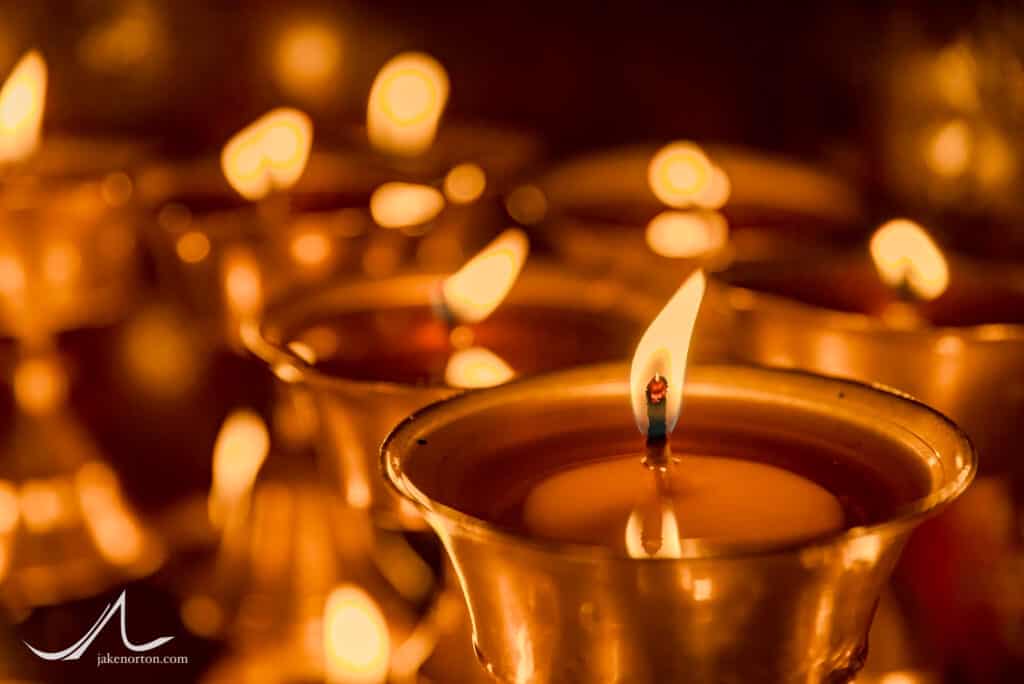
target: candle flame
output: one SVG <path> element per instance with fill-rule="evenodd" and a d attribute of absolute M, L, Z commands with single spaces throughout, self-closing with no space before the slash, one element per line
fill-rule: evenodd
<path fill-rule="evenodd" d="M 294 108 L 278 108 L 267 113 L 240 131 L 224 146 L 221 156 L 221 168 L 230 186 L 248 200 L 261 200 L 273 190 L 284 190 L 294 185 L 302 175 L 309 156 L 313 134 L 312 120 L 304 113 Z"/>
<path fill-rule="evenodd" d="M 99 552 L 111 562 L 118 565 L 127 565 L 137 560 L 144 552 L 144 537 L 142 531 L 123 501 L 116 476 L 107 465 L 95 461 L 86 463 L 80 468 L 75 477 L 79 500 L 87 528 Z"/>
<path fill-rule="evenodd" d="M 427 185 L 399 182 L 388 182 L 377 188 L 370 197 L 370 207 L 371 215 L 376 223 L 383 228 L 403 228 L 423 224 L 435 218 L 443 209 L 445 205 L 444 197 L 440 191 Z"/>
<path fill-rule="evenodd" d="M 486 348 L 480 347 L 471 347 L 464 349 L 460 349 L 454 352 L 447 362 L 445 373 L 445 381 L 448 386 L 460 388 L 480 388 L 491 387 L 502 384 L 513 378 L 515 374 L 511 367 L 500 357 Z"/>
<path fill-rule="evenodd" d="M 434 58 L 424 53 L 410 52 L 397 55 L 385 64 L 377 75 L 370 92 L 367 110 L 367 131 L 371 144 L 380 151 L 407 156 L 415 156 L 427 150 L 433 143 L 441 116 L 447 103 L 449 88 L 448 76 L 443 66 Z"/>
<path fill-rule="evenodd" d="M 371 596 L 355 585 L 342 585 L 332 591 L 326 600 L 323 623 L 323 640 L 326 680 L 331 684 L 382 684 L 387 681 L 390 655 L 390 637 L 385 619 L 380 609 Z"/>
<path fill-rule="evenodd" d="M 700 199 L 713 204 L 719 201 L 723 202 L 722 189 L 712 184 L 722 184 L 722 176 L 716 177 L 712 163 L 698 145 L 690 142 L 674 142 L 660 149 L 652 158 L 648 166 L 648 184 L 655 196 L 666 205 L 677 208 L 689 206 Z M 728 190 L 724 190 L 727 198 Z"/>
<path fill-rule="evenodd" d="M 222 265 L 223 271 L 223 288 L 226 306 L 231 314 L 239 320 L 252 318 L 259 313 L 263 303 L 263 290 L 260 266 L 256 257 L 246 247 L 236 247 L 226 252 Z"/>
<path fill-rule="evenodd" d="M 915 222 L 904 219 L 896 219 L 883 224 L 870 239 L 870 253 L 880 277 L 890 287 L 908 287 L 914 295 L 922 299 L 933 299 L 941 295 L 948 286 L 949 278 L 948 267 L 940 249 L 923 228 Z"/>
<path fill-rule="evenodd" d="M 47 88 L 47 66 L 39 51 L 33 50 L 25 54 L 16 65 L 0 91 L 0 164 L 20 161 L 31 155 L 38 145 Z"/>
<path fill-rule="evenodd" d="M 442 295 L 445 306 L 453 318 L 461 322 L 475 323 L 481 321 L 491 314 L 506 296 L 517 279 L 529 250 L 528 240 L 523 230 L 512 228 L 505 231 L 465 264 L 460 270 L 446 279 L 442 286 Z"/>
<path fill-rule="evenodd" d="M 644 509 L 638 508 L 633 510 L 628 518 L 625 534 L 625 544 L 628 555 L 632 558 L 680 558 L 682 554 L 678 524 L 674 510 L 670 502 L 664 502 L 655 513 L 660 515 L 659 520 L 652 520 L 650 527 L 646 523 Z"/>
<path fill-rule="evenodd" d="M 681 410 L 684 380 L 690 343 L 706 285 L 706 279 L 702 270 L 696 270 L 682 285 L 650 325 L 639 342 L 632 361 L 630 381 L 632 406 L 635 419 L 642 434 L 648 435 L 649 423 L 646 391 L 653 377 L 660 376 L 668 383 L 665 399 L 665 432 L 671 432 L 674 428 Z"/>
<path fill-rule="evenodd" d="M 224 420 L 215 443 L 213 458 L 213 479 L 209 503 L 210 521 L 219 526 L 223 524 L 229 509 L 249 492 L 269 450 L 269 434 L 265 423 L 261 417 L 251 410 L 241 409 L 234 411 Z"/>
<path fill-rule="evenodd" d="M 469 204 L 480 198 L 486 187 L 487 181 L 485 172 L 479 165 L 470 162 L 460 164 L 452 168 L 445 177 L 443 187 L 446 196 L 453 204 Z"/>

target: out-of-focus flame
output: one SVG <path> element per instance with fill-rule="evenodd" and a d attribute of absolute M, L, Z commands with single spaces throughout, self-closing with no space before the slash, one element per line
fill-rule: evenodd
<path fill-rule="evenodd" d="M 331 241 L 325 231 L 320 229 L 310 228 L 296 233 L 291 240 L 289 248 L 293 259 L 299 264 L 311 268 L 324 264 L 331 257 L 332 249 Z"/>
<path fill-rule="evenodd" d="M 260 312 L 263 301 L 262 279 L 259 264 L 256 258 L 248 249 L 240 247 L 229 251 L 225 254 L 223 265 L 223 283 L 226 305 L 231 314 L 241 320 L 250 319 Z"/>
<path fill-rule="evenodd" d="M 447 102 L 449 90 L 448 76 L 442 65 L 434 58 L 424 53 L 410 52 L 397 55 L 386 63 L 377 75 L 370 92 L 367 110 L 367 131 L 370 142 L 375 148 L 389 153 L 410 156 L 418 155 L 430 147 L 435 137 L 440 119 Z"/>
<path fill-rule="evenodd" d="M 465 264 L 462 268 L 443 282 L 441 289 L 444 305 L 453 318 L 460 322 L 474 323 L 483 320 L 493 312 L 510 291 L 520 272 L 529 250 L 528 239 L 522 230 L 512 228 L 505 231 Z"/>
<path fill-rule="evenodd" d="M 204 260 L 209 254 L 211 247 L 210 241 L 206 235 L 199 231 L 191 230 L 181 235 L 177 240 L 175 246 L 178 257 L 186 263 L 195 264 Z"/>
<path fill-rule="evenodd" d="M 667 383 L 665 414 L 666 430 L 670 433 L 674 428 L 681 410 L 684 380 L 690 343 L 707 281 L 702 270 L 696 270 L 682 285 L 650 325 L 639 342 L 632 361 L 630 380 L 632 408 L 637 425 L 643 435 L 647 436 L 649 425 L 646 394 L 647 386 L 656 375 L 664 378 Z"/>
<path fill-rule="evenodd" d="M 202 361 L 195 342 L 190 335 L 188 322 L 171 309 L 160 305 L 153 305 L 143 310 L 126 325 L 121 343 L 120 356 L 126 372 L 138 388 L 153 398 L 168 399 L 179 398 L 195 386 L 200 376 Z"/>
<path fill-rule="evenodd" d="M 273 71 L 277 84 L 291 96 L 313 100 L 320 100 L 334 93 L 340 73 L 343 54 L 343 47 L 341 37 L 336 27 L 324 21 L 306 19 L 287 25 L 280 35 L 275 49 Z"/>
<path fill-rule="evenodd" d="M 0 90 L 0 164 L 20 161 L 30 156 L 38 145 L 47 88 L 47 69 L 45 61 L 38 51 L 32 50 L 21 58 Z"/>
<path fill-rule="evenodd" d="M 516 187 L 508 196 L 505 202 L 506 210 L 511 217 L 517 222 L 524 225 L 534 225 L 542 221 L 547 214 L 548 204 L 547 197 L 539 187 L 531 184 Z"/>
<path fill-rule="evenodd" d="M 711 254 L 723 248 L 728 240 L 728 225 L 723 216 L 716 211 L 700 210 L 679 211 L 675 210 L 668 210 L 660 213 L 651 220 L 646 229 L 646 241 L 650 249 L 657 254 L 671 258 L 691 258 Z"/>
<path fill-rule="evenodd" d="M 893 288 L 908 287 L 914 295 L 922 299 L 933 299 L 941 295 L 948 286 L 949 278 L 948 267 L 940 249 L 923 228 L 915 222 L 904 219 L 894 219 L 882 225 L 871 238 L 870 251 L 876 268 L 883 282 Z"/>
<path fill-rule="evenodd" d="M 684 207 L 697 202 L 698 198 L 707 197 L 712 200 L 717 200 L 722 190 L 711 191 L 715 175 L 712 163 L 701 149 L 696 144 L 688 142 L 674 142 L 660 149 L 652 158 L 648 167 L 648 182 L 650 188 L 657 198 L 665 204 L 672 207 Z"/>
<path fill-rule="evenodd" d="M 88 462 L 80 468 L 75 478 L 80 504 L 87 527 L 97 548 L 106 559 L 117 565 L 128 565 L 140 558 L 144 549 L 144 534 L 123 502 L 117 479 L 109 467 L 98 462 Z"/>
<path fill-rule="evenodd" d="M 448 200 L 455 204 L 468 204 L 477 200 L 483 193 L 486 187 L 486 174 L 480 166 L 474 163 L 463 163 L 452 168 L 445 177 L 443 187 Z"/>
<path fill-rule="evenodd" d="M 728 176 L 723 169 L 717 166 L 713 166 L 708 184 L 704 188 L 694 199 L 695 204 L 707 209 L 718 209 L 724 206 L 727 202 L 731 193 L 731 182 Z"/>
<path fill-rule="evenodd" d="M 25 359 L 18 363 L 13 374 L 14 395 L 19 407 L 27 413 L 37 415 L 49 413 L 62 405 L 67 392 L 67 379 L 66 374 L 58 359 L 52 356 L 39 356 Z"/>
<path fill-rule="evenodd" d="M 971 150 L 971 132 L 966 122 L 959 119 L 955 119 L 938 128 L 929 140 L 927 146 L 927 162 L 930 169 L 937 174 L 949 178 L 960 176 L 966 171 L 970 160 Z"/>
<path fill-rule="evenodd" d="M 384 228 L 401 228 L 423 224 L 435 218 L 443 209 L 445 205 L 444 197 L 440 191 L 427 185 L 399 182 L 388 182 L 378 187 L 370 197 L 370 210 L 375 223 Z"/>
<path fill-rule="evenodd" d="M 371 597 L 362 589 L 354 585 L 342 585 L 333 590 L 328 597 L 325 605 L 323 623 L 323 640 L 326 680 L 331 684 L 382 684 L 387 681 L 391 648 L 390 637 L 385 619 L 380 609 Z"/>
<path fill-rule="evenodd" d="M 671 502 L 665 502 L 661 505 L 652 504 L 652 513 L 659 515 L 660 519 L 647 526 L 643 508 L 636 508 L 629 516 L 625 532 L 625 544 L 628 555 L 633 558 L 680 558 L 682 554 L 678 524 Z M 652 530 L 647 527 L 657 528 Z"/>
<path fill-rule="evenodd" d="M 462 388 L 482 388 L 495 386 L 506 382 L 513 378 L 515 373 L 502 358 L 482 346 L 456 350 L 448 360 L 445 371 L 445 381 L 448 386 Z"/>
<path fill-rule="evenodd" d="M 213 479 L 209 501 L 209 513 L 211 521 L 219 527 L 223 524 L 229 510 L 249 492 L 266 457 L 270 446 L 268 430 L 262 418 L 252 410 L 240 409 L 229 414 L 222 425 L 215 444 L 213 458 Z"/>
<path fill-rule="evenodd" d="M 56 528 L 66 514 L 65 505 L 60 490 L 54 481 L 42 479 L 31 479 L 22 483 L 20 489 L 20 507 L 22 519 L 29 530 L 38 533 L 44 533 Z"/>
<path fill-rule="evenodd" d="M 221 154 L 221 168 L 231 187 L 248 200 L 261 200 L 273 190 L 284 190 L 295 184 L 303 173 L 309 156 L 313 134 L 312 120 L 304 113 L 292 108 L 278 108 L 267 113 L 237 133 L 224 147 Z"/>

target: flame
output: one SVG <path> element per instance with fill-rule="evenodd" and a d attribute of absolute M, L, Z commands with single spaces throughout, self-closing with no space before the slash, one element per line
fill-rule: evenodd
<path fill-rule="evenodd" d="M 423 224 L 435 218 L 443 209 L 445 205 L 444 196 L 436 189 L 427 185 L 399 182 L 388 182 L 378 187 L 370 197 L 370 210 L 375 223 L 384 228 L 401 228 Z"/>
<path fill-rule="evenodd" d="M 390 655 L 390 637 L 385 619 L 379 608 L 370 595 L 356 585 L 342 585 L 332 591 L 326 601 L 323 623 L 323 639 L 326 680 L 331 684 L 382 684 L 387 681 Z"/>
<path fill-rule="evenodd" d="M 682 285 L 650 325 L 639 342 L 632 361 L 630 381 L 632 406 L 635 419 L 642 434 L 647 435 L 649 424 L 647 412 L 646 388 L 655 375 L 659 375 L 667 381 L 667 389 L 665 418 L 667 431 L 672 432 L 678 419 L 682 403 L 682 390 L 690 343 L 707 281 L 702 270 L 696 270 Z"/>
<path fill-rule="evenodd" d="M 221 156 L 221 168 L 230 185 L 242 196 L 250 200 L 261 200 L 273 190 L 284 190 L 295 184 L 303 173 L 309 156 L 313 134 L 312 120 L 304 113 L 292 108 L 277 108 L 264 115 L 240 131 L 224 146 Z"/>
<path fill-rule="evenodd" d="M 311 268 L 324 264 L 331 257 L 332 249 L 332 244 L 327 234 L 322 230 L 312 228 L 296 233 L 290 243 L 290 250 L 293 260 L 301 265 Z"/>
<path fill-rule="evenodd" d="M 253 411 L 240 409 L 229 414 L 222 425 L 215 444 L 213 459 L 213 480 L 209 502 L 209 512 L 211 521 L 218 525 L 222 524 L 229 508 L 248 493 L 269 451 L 269 436 L 267 428 L 261 417 Z"/>
<path fill-rule="evenodd" d="M 528 240 L 524 232 L 514 227 L 505 231 L 465 264 L 462 268 L 442 283 L 442 295 L 444 304 L 453 318 L 461 322 L 475 323 L 484 319 L 492 313 L 506 296 L 516 280 L 529 250 Z"/>
<path fill-rule="evenodd" d="M 669 210 L 660 213 L 651 220 L 646 229 L 646 241 L 651 250 L 657 254 L 671 258 L 692 258 L 716 252 L 724 247 L 728 239 L 728 226 L 723 216 L 715 211 L 687 211 Z"/>
<path fill-rule="evenodd" d="M 22 519 L 26 527 L 33 532 L 44 533 L 53 529 L 59 524 L 66 513 L 60 490 L 53 480 L 32 480 L 23 481 L 20 490 L 20 507 Z"/>
<path fill-rule="evenodd" d="M 647 521 L 643 508 L 634 509 L 628 518 L 625 534 L 625 544 L 628 555 L 633 558 L 680 558 L 682 554 L 678 524 L 675 513 L 670 502 L 666 502 L 653 512 L 661 519 Z M 656 531 L 656 536 L 652 538 L 651 533 Z M 649 530 L 649 526 L 657 530 Z"/>
<path fill-rule="evenodd" d="M 47 86 L 47 69 L 45 61 L 38 51 L 32 50 L 25 54 L 15 66 L 0 92 L 0 164 L 20 161 L 31 155 L 38 146 Z"/>
<path fill-rule="evenodd" d="M 486 174 L 480 166 L 474 163 L 463 163 L 452 168 L 445 177 L 443 185 L 444 193 L 453 204 L 469 204 L 480 198 L 486 187 Z"/>
<path fill-rule="evenodd" d="M 710 198 L 713 202 L 718 200 L 721 193 L 720 189 L 712 190 L 715 175 L 713 165 L 705 154 L 696 144 L 688 142 L 674 142 L 660 149 L 652 158 L 648 167 L 648 183 L 655 196 L 665 204 L 672 207 L 684 207 L 698 201 L 699 198 Z"/>
<path fill-rule="evenodd" d="M 891 287 L 909 287 L 913 294 L 923 299 L 933 299 L 941 295 L 948 285 L 949 277 L 948 267 L 940 249 L 923 228 L 914 222 L 906 219 L 896 219 L 883 224 L 870 239 L 870 251 L 877 270 L 882 280 Z"/>
<path fill-rule="evenodd" d="M 493 352 L 482 347 L 472 347 L 455 351 L 448 360 L 445 371 L 445 383 L 451 387 L 464 388 L 479 388 L 490 387 L 505 383 L 514 377 L 515 373 L 507 363 Z"/>
<path fill-rule="evenodd" d="M 400 155 L 415 156 L 427 150 L 434 140 L 440 119 L 447 102 L 449 90 L 448 76 L 442 65 L 432 57 L 424 53 L 410 52 L 397 55 L 385 64 L 377 75 L 371 89 L 367 110 L 367 132 L 371 144 L 379 150 Z"/>

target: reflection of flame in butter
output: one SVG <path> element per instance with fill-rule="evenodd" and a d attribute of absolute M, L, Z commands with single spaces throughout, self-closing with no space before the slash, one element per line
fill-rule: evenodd
<path fill-rule="evenodd" d="M 47 66 L 39 51 L 32 50 L 21 58 L 0 90 L 0 163 L 16 162 L 27 158 L 36 148 L 39 140 L 47 85 Z"/>
<path fill-rule="evenodd" d="M 486 187 L 486 174 L 480 166 L 474 163 L 463 163 L 452 168 L 445 177 L 443 185 L 444 193 L 453 204 L 468 204 L 477 200 L 483 193 Z"/>
<path fill-rule="evenodd" d="M 659 375 L 667 380 L 668 390 L 666 398 L 666 429 L 671 432 L 677 422 L 682 404 L 683 386 L 690 344 L 700 306 L 705 290 L 706 280 L 702 270 L 696 270 L 682 285 L 647 329 L 638 345 L 632 361 L 630 380 L 633 413 L 641 433 L 647 436 L 648 428 L 646 389 L 653 376 Z"/>
<path fill-rule="evenodd" d="M 715 211 L 690 211 L 667 210 L 654 217 L 646 228 L 646 241 L 651 250 L 657 254 L 671 258 L 692 258 L 711 254 L 723 248 L 728 240 L 728 226 L 723 216 Z"/>
<path fill-rule="evenodd" d="M 427 185 L 399 182 L 388 182 L 377 188 L 370 197 L 370 210 L 375 223 L 384 228 L 403 228 L 423 224 L 433 219 L 443 210 L 445 203 L 444 196 L 436 189 Z"/>
<path fill-rule="evenodd" d="M 923 299 L 933 299 L 941 295 L 948 285 L 949 277 L 948 267 L 940 249 L 921 226 L 907 219 L 896 219 L 886 223 L 875 232 L 870 241 L 870 251 L 877 270 L 882 280 L 890 287 L 909 287 L 915 295 Z"/>
<path fill-rule="evenodd" d="M 489 350 L 482 347 L 471 347 L 455 351 L 448 360 L 445 372 L 445 381 L 448 386 L 462 388 L 479 388 L 490 387 L 505 383 L 514 377 L 515 373 L 507 363 L 497 355 Z"/>
<path fill-rule="evenodd" d="M 445 306 L 457 321 L 473 323 L 483 320 L 493 312 L 510 291 L 518 276 L 529 250 L 528 239 L 523 231 L 513 228 L 505 231 L 465 264 L 462 268 L 443 282 L 442 293 Z"/>
<path fill-rule="evenodd" d="M 313 128 L 311 119 L 301 111 L 290 108 L 278 108 L 267 113 L 237 133 L 224 147 L 221 154 L 221 168 L 230 185 L 241 195 L 247 199 L 256 200 L 263 198 L 273 190 L 284 190 L 295 184 L 304 171 L 312 143 Z"/>
<path fill-rule="evenodd" d="M 259 415 L 250 410 L 240 409 L 230 413 L 222 425 L 215 444 L 213 458 L 213 479 L 209 503 L 210 520 L 217 525 L 223 524 L 229 508 L 246 495 L 251 488 L 269 450 L 269 436 L 265 423 Z"/>
<path fill-rule="evenodd" d="M 333 590 L 327 599 L 324 611 L 323 626 L 323 640 L 326 680 L 332 684 L 382 684 L 387 681 L 390 655 L 390 637 L 384 617 L 374 600 L 362 589 L 354 585 L 342 585 Z"/>
<path fill-rule="evenodd" d="M 324 21 L 306 19 L 289 25 L 283 30 L 278 39 L 274 53 L 273 74 L 278 85 L 290 95 L 311 100 L 319 100 L 337 92 L 336 87 L 340 72 L 343 55 L 342 41 L 336 27 Z"/>
<path fill-rule="evenodd" d="M 628 555 L 633 558 L 680 558 L 682 554 L 678 524 L 675 513 L 670 502 L 665 502 L 661 505 L 660 518 L 660 532 L 657 540 L 648 540 L 645 535 L 643 510 L 639 508 L 632 511 L 627 522 L 625 534 L 625 544 Z M 652 549 L 648 550 L 648 545 L 652 545 Z"/>
<path fill-rule="evenodd" d="M 648 167 L 648 183 L 655 196 L 665 204 L 672 207 L 684 207 L 707 195 L 716 201 L 722 190 L 709 191 L 714 176 L 712 164 L 703 151 L 695 144 L 688 142 L 674 142 L 660 149 L 652 158 Z"/>
<path fill-rule="evenodd" d="M 410 52 L 398 55 L 387 62 L 377 75 L 370 92 L 367 110 L 367 132 L 371 143 L 375 148 L 390 153 L 414 156 L 426 151 L 432 144 L 448 98 L 449 86 L 448 76 L 442 65 L 432 57 L 423 53 Z"/>

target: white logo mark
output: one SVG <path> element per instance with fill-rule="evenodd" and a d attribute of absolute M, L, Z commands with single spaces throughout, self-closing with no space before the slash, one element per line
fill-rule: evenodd
<path fill-rule="evenodd" d="M 52 661 L 61 660 L 78 660 L 91 644 L 109 621 L 120 611 L 120 625 L 122 641 L 125 647 L 134 652 L 144 652 L 152 650 L 161 646 L 172 640 L 174 636 L 166 636 L 158 638 L 143 644 L 133 644 L 128 638 L 126 631 L 126 592 L 122 591 L 118 599 L 107 607 L 94 624 L 79 641 L 64 650 L 53 652 L 42 651 L 25 642 L 26 646 L 37 656 L 43 659 Z"/>

